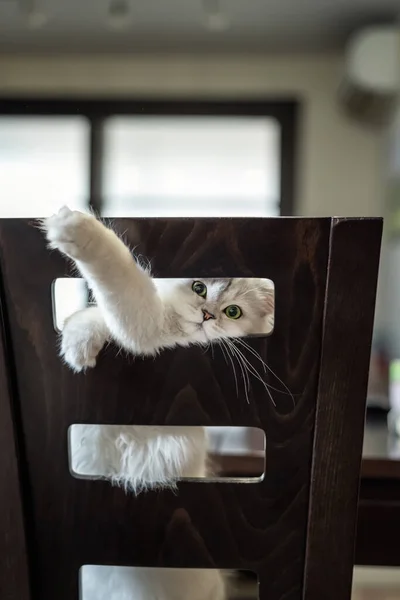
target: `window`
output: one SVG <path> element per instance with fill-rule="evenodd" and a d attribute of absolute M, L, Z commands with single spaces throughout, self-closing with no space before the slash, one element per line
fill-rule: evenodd
<path fill-rule="evenodd" d="M 74 208 L 85 208 L 89 199 L 89 124 L 85 118 L 68 116 L 59 117 L 35 116 L 0 116 L 0 178 L 1 186 L 0 217 L 34 217 L 48 215 L 65 203 Z"/>
<path fill-rule="evenodd" d="M 110 118 L 105 121 L 104 132 L 103 213 L 112 216 L 270 216 L 279 214 L 280 126 L 276 120 L 266 117 L 156 117 L 141 117 L 136 116 Z"/>
<path fill-rule="evenodd" d="M 212 102 L 180 101 L 13 100 L 0 101 L 0 178 L 2 185 L 0 216 L 45 216 L 64 203 L 77 208 L 91 205 L 101 214 L 109 216 L 268 216 L 293 214 L 294 192 L 294 163 L 297 109 L 296 102 L 245 101 L 241 102 L 218 101 Z"/>

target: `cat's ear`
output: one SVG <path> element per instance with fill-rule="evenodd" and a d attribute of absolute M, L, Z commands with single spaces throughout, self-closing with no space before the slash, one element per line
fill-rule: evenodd
<path fill-rule="evenodd" d="M 262 308 L 263 316 L 274 316 L 275 300 L 275 289 L 272 281 L 267 279 L 259 279 L 259 287 L 261 299 L 262 305 L 261 303 Z"/>

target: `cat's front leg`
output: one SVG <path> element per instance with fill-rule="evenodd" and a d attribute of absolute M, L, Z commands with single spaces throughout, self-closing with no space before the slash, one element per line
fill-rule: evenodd
<path fill-rule="evenodd" d="M 50 247 L 57 249 L 74 260 L 79 270 L 93 292 L 105 323 L 112 337 L 125 348 L 136 353 L 151 353 L 158 347 L 164 320 L 163 304 L 151 276 L 138 265 L 132 256 L 130 251 L 116 234 L 91 215 L 68 209 L 64 206 L 57 214 L 45 220 L 43 225 Z"/>
<path fill-rule="evenodd" d="M 100 310 L 96 305 L 82 310 L 75 313 L 67 319 L 64 325 L 61 336 L 61 356 L 74 372 L 79 372 L 95 366 L 97 359 L 99 353 L 109 338 L 110 334 L 105 323 Z"/>
<path fill-rule="evenodd" d="M 76 211 L 71 211 L 68 207 L 64 206 L 55 214 L 44 220 L 43 224 L 50 247 L 58 250 L 69 257 L 77 261 L 89 262 L 97 257 L 104 247 L 109 241 L 110 230 L 105 227 L 92 215 Z"/>

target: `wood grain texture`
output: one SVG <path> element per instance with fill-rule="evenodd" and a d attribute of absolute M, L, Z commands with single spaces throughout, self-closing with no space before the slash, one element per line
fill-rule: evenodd
<path fill-rule="evenodd" d="M 5 333 L 3 308 L 0 304 L 0 322 L 2 326 L 0 333 L 0 596 L 1 600 L 30 600 L 28 568 L 28 559 L 25 536 L 23 508 L 21 498 L 20 479 L 18 465 L 17 445 L 14 433 L 14 421 L 12 411 L 12 404 L 9 383 L 9 372 L 5 347 Z"/>
<path fill-rule="evenodd" d="M 318 390 L 307 545 L 304 598 L 308 600 L 318 600 L 322 597 L 327 600 L 350 599 L 353 567 L 356 520 L 370 354 L 376 290 L 376 283 L 379 261 L 382 223 L 375 220 L 350 220 L 334 220 L 331 237 L 319 388 Z"/>
<path fill-rule="evenodd" d="M 272 278 L 276 287 L 276 326 L 270 338 L 251 338 L 250 343 L 297 396 L 295 406 L 288 395 L 274 393 L 275 407 L 260 383 L 254 380 L 248 404 L 241 385 L 236 395 L 234 376 L 217 347 L 213 355 L 198 348 L 165 351 L 155 360 L 117 358 L 112 347 L 102 354 L 96 369 L 84 375 L 73 375 L 57 357 L 57 340 L 52 323 L 50 286 L 55 279 L 68 273 L 68 267 L 60 255 L 46 251 L 40 232 L 24 220 L 0 221 L 0 257 L 12 345 L 12 359 L 16 365 L 16 397 L 22 416 L 20 436 L 27 451 L 22 458 L 31 495 L 29 499 L 35 600 L 77 600 L 78 570 L 83 563 L 105 564 L 241 568 L 258 572 L 261 600 L 298 600 L 302 597 L 312 455 L 331 224 L 331 219 L 163 219 L 119 220 L 115 224 L 131 245 L 139 245 L 138 251 L 152 260 L 155 277 L 260 276 Z M 243 425 L 262 428 L 266 433 L 268 470 L 263 482 L 250 484 L 182 482 L 178 494 L 154 491 L 135 498 L 105 483 L 73 479 L 68 470 L 67 431 L 72 423 Z M 339 462 L 354 454 L 347 467 L 336 470 L 335 484 L 349 483 L 348 473 L 357 481 L 358 449 L 346 436 L 334 439 L 324 418 L 320 419 Z M 317 519 L 317 527 L 309 530 L 312 541 L 308 554 L 316 566 L 314 548 L 318 547 L 321 519 L 316 507 L 317 493 L 327 494 L 314 460 L 311 519 Z M 343 415 L 343 403 L 332 402 L 332 384 L 319 395 L 319 414 L 327 404 L 334 431 Z M 368 353 L 370 312 L 361 309 L 351 331 L 368 330 L 360 335 Z M 331 283 L 332 296 L 342 299 L 347 292 L 353 312 L 355 289 L 346 278 L 342 285 Z M 327 316 L 332 309 L 328 299 L 324 330 L 324 347 L 327 354 L 327 341 L 342 334 Z M 357 424 L 363 413 L 359 381 L 346 372 L 357 398 L 353 414 Z M 375 284 L 376 272 L 373 261 L 367 274 L 361 275 L 361 290 Z M 308 600 L 315 600 L 312 571 L 307 571 Z M 365 246 L 362 222 L 354 227 L 353 238 Z M 329 462 L 333 458 L 317 436 L 316 450 Z M 373 257 L 380 224 L 371 220 Z M 339 351 L 332 368 L 347 368 Z M 330 528 L 338 513 L 329 511 L 326 520 Z M 339 543 L 342 550 L 353 543 L 346 535 Z M 336 259 L 331 262 L 330 280 L 338 267 Z M 327 378 L 333 376 L 325 361 L 321 362 Z M 351 515 L 357 498 L 348 497 Z M 368 288 L 365 308 L 371 304 Z"/>
<path fill-rule="evenodd" d="M 364 440 L 357 522 L 357 528 L 355 558 L 355 565 L 361 565 L 400 566 L 400 461 L 391 454 L 388 449 L 393 447 L 393 439 L 390 443 L 385 416 L 381 415 L 379 421 L 374 420 L 373 425 L 367 420 L 366 426 L 368 439 L 371 443 L 372 437 L 377 436 L 373 446 L 379 458 L 375 458 L 370 449 L 365 448 L 365 434 Z M 256 477 L 263 469 L 263 457 L 257 456 L 230 454 L 213 457 L 213 464 L 218 465 L 218 474 L 225 477 L 235 477 L 239 478 Z"/>

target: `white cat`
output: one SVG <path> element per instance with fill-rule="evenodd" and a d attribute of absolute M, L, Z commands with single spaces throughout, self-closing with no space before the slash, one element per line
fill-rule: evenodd
<path fill-rule="evenodd" d="M 95 366 L 98 353 L 109 339 L 135 354 L 154 354 L 166 347 L 185 346 L 195 343 L 205 344 L 218 339 L 233 338 L 253 333 L 269 333 L 273 327 L 274 299 L 272 282 L 265 279 L 155 280 L 135 260 L 120 238 L 92 215 L 70 210 L 66 206 L 55 215 L 43 221 L 49 245 L 71 257 L 94 293 L 97 305 L 77 312 L 67 319 L 62 332 L 61 353 L 72 370 L 79 371 Z M 181 477 L 204 477 L 206 473 L 207 440 L 203 428 L 152 427 L 114 426 L 82 425 L 73 427 L 70 436 L 72 470 L 78 474 L 105 477 L 136 492 L 144 488 L 172 484 Z"/>
<path fill-rule="evenodd" d="M 206 344 L 218 339 L 238 337 L 253 333 L 269 333 L 273 328 L 274 298 L 272 282 L 266 279 L 168 280 L 152 280 L 150 273 L 138 264 L 120 238 L 93 216 L 63 207 L 57 214 L 45 220 L 43 225 L 50 247 L 57 249 L 73 260 L 94 294 L 96 305 L 73 314 L 65 323 L 62 334 L 61 353 L 68 365 L 76 372 L 95 366 L 98 353 L 110 339 L 133 354 L 153 355 L 162 349 L 199 343 Z M 148 488 L 172 485 L 181 477 L 202 477 L 206 476 L 207 442 L 204 428 L 152 427 L 82 425 L 73 427 L 70 433 L 71 465 L 76 474 L 104 477 L 135 492 Z M 203 600 L 221 600 L 224 596 L 223 581 L 218 571 L 193 571 L 193 576 L 176 571 L 173 579 L 159 571 L 143 571 L 139 579 L 132 571 L 111 571 L 107 580 L 113 583 L 106 586 L 98 584 L 93 579 L 96 569 L 88 566 L 87 576 L 83 581 L 84 600 L 194 600 L 195 589 Z"/>

